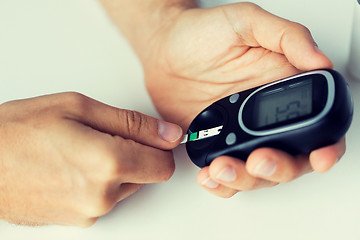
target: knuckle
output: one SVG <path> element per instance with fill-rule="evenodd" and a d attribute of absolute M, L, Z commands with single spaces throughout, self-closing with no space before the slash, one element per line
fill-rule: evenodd
<path fill-rule="evenodd" d="M 144 164 L 144 166 L 139 166 L 138 163 L 142 161 L 148 161 L 144 159 L 133 160 L 142 157 L 147 157 L 139 154 L 138 149 L 138 143 L 130 139 L 126 139 L 126 157 L 120 154 L 113 157 L 113 160 L 109 162 L 108 169 L 106 172 L 107 175 L 113 178 L 119 178 L 126 181 L 126 178 L 134 173 L 139 172 L 143 172 L 144 175 L 149 174 L 152 176 L 156 176 L 153 181 L 160 182 L 164 182 L 169 180 L 172 176 L 175 170 L 175 164 L 173 156 L 171 151 L 166 151 L 160 150 L 152 151 L 153 155 L 148 156 L 149 162 L 153 162 L 153 164 Z"/>
<path fill-rule="evenodd" d="M 148 124 L 147 118 L 142 114 L 136 111 L 126 110 L 119 110 L 119 120 L 123 121 L 125 117 L 126 122 L 126 126 L 127 134 L 130 135 L 137 135 L 141 133 L 141 129 Z"/>
<path fill-rule="evenodd" d="M 253 11 L 261 9 L 257 4 L 250 2 L 244 2 L 243 4 L 242 2 L 242 7 L 246 7 L 248 9 L 246 10 Z"/>
<path fill-rule="evenodd" d="M 127 162 L 124 162 L 127 160 L 115 160 L 110 163 L 109 163 L 107 171 L 104 173 L 106 174 L 108 178 L 116 179 L 116 178 L 128 175 L 134 170 L 131 167 L 131 163 Z"/>
<path fill-rule="evenodd" d="M 163 168 L 162 169 L 160 173 L 159 171 L 159 181 L 161 182 L 165 182 L 169 180 L 172 176 L 175 170 L 175 163 L 171 154 L 171 152 L 169 152 L 169 155 L 167 160 L 164 164 Z"/>
<path fill-rule="evenodd" d="M 293 159 L 289 160 L 282 171 L 279 171 L 280 177 L 281 178 L 279 182 L 287 183 L 292 181 L 297 178 L 303 175 L 311 170 L 311 166 L 307 156 L 303 155 L 300 155 Z"/>
<path fill-rule="evenodd" d="M 128 174 L 133 171 L 133 168 L 138 167 L 133 165 L 134 161 L 131 161 L 131 159 L 134 159 L 137 154 L 138 154 L 136 150 L 137 148 L 137 144 L 134 140 L 128 139 L 124 140 L 124 139 L 118 136 L 113 136 L 114 142 L 120 142 L 126 143 L 126 154 L 119 154 L 117 150 L 115 149 L 120 145 L 115 144 L 109 151 L 107 151 L 109 155 L 106 162 L 104 169 L 104 174 L 109 177 L 112 178 L 117 178 L 120 176 Z"/>
<path fill-rule="evenodd" d="M 286 172 L 283 176 L 281 180 L 279 182 L 287 183 L 292 181 L 297 178 L 300 174 L 300 171 L 294 167 L 290 168 L 288 168 Z"/>
<path fill-rule="evenodd" d="M 74 92 L 68 92 L 60 94 L 62 95 L 60 99 L 59 100 L 59 105 L 63 106 L 65 109 L 66 110 L 72 109 L 81 114 L 84 113 L 88 112 L 89 108 L 88 102 L 88 98 L 84 95 L 80 93 Z"/>
<path fill-rule="evenodd" d="M 174 168 L 169 168 L 165 171 L 163 171 L 163 173 L 159 176 L 161 176 L 160 181 L 161 182 L 165 182 L 169 180 L 170 180 L 170 179 L 172 176 L 174 172 Z"/>
<path fill-rule="evenodd" d="M 295 22 L 291 22 L 291 28 L 289 29 L 293 29 L 295 31 L 302 32 L 307 34 L 311 34 L 310 30 L 305 26 L 299 23 Z"/>
<path fill-rule="evenodd" d="M 85 96 L 80 93 L 76 92 L 63 92 L 65 93 L 61 93 L 61 98 L 57 98 L 60 100 L 64 102 L 65 103 L 73 104 L 77 104 L 77 103 L 82 101 L 85 97 Z"/>
<path fill-rule="evenodd" d="M 111 194 L 103 193 L 99 193 L 94 196 L 91 197 L 93 198 L 88 199 L 87 203 L 83 208 L 83 214 L 87 217 L 97 217 L 102 216 L 109 212 L 115 204 L 115 202 L 109 195 Z"/>
<path fill-rule="evenodd" d="M 172 176 L 175 170 L 175 164 L 172 152 L 168 151 L 158 150 L 150 151 L 151 156 L 139 154 L 139 143 L 131 139 L 124 139 L 118 136 L 112 138 L 115 139 L 119 138 L 120 144 L 116 144 L 108 146 L 108 150 L 101 150 L 105 152 L 102 156 L 106 155 L 105 160 L 97 164 L 98 170 L 96 179 L 103 182 L 106 181 L 110 182 L 119 179 L 123 181 L 127 181 L 129 177 L 133 177 L 142 172 L 145 176 L 149 175 L 157 182 L 164 182 L 169 180 Z M 120 148 L 125 150 L 127 154 L 119 154 L 118 148 L 121 144 Z M 146 163 L 142 166 L 139 166 L 139 162 L 145 162 L 147 161 L 150 163 Z M 149 159 L 139 159 L 144 157 Z"/>
<path fill-rule="evenodd" d="M 115 160 L 110 160 L 103 161 L 99 167 L 99 180 L 104 183 L 105 183 L 114 179 L 118 176 L 123 172 L 123 167 Z"/>
<path fill-rule="evenodd" d="M 231 189 L 225 192 L 221 193 L 221 195 L 218 195 L 221 197 L 225 199 L 228 199 L 232 197 L 238 192 L 240 191 L 236 190 Z"/>
<path fill-rule="evenodd" d="M 119 184 L 117 179 L 110 179 L 104 176 L 102 180 L 100 175 L 96 177 L 88 180 L 84 185 L 81 190 L 82 201 L 78 201 L 75 207 L 79 213 L 83 216 L 87 218 L 91 218 L 103 216 L 111 210 L 115 206 L 117 199 Z"/>
<path fill-rule="evenodd" d="M 120 169 L 124 168 L 122 162 L 118 160 L 118 156 L 116 156 L 116 154 L 113 149 L 108 150 L 110 151 L 104 153 L 103 156 L 104 156 L 103 161 L 99 162 L 98 171 L 99 169 L 100 177 L 104 180 L 111 180 L 111 179 L 116 177 L 122 170 Z"/>
<path fill-rule="evenodd" d="M 84 142 L 85 146 L 82 150 L 83 158 L 86 159 L 86 165 L 84 166 L 84 170 L 87 178 L 93 183 L 103 183 L 112 180 L 115 172 L 118 167 L 117 154 L 116 147 L 112 142 L 106 141 L 102 138 L 93 138 L 90 145 Z"/>
<path fill-rule="evenodd" d="M 97 222 L 98 218 L 99 217 L 94 217 L 96 218 L 89 218 L 84 220 L 78 224 L 76 225 L 79 227 L 84 228 L 88 228 L 92 226 Z"/>
<path fill-rule="evenodd" d="M 138 148 L 138 143 L 131 139 L 124 139 L 118 136 L 113 136 L 114 144 L 110 144 L 102 147 L 102 154 L 101 154 L 103 161 L 100 161 L 98 167 L 98 177 L 100 181 L 112 181 L 120 177 L 121 179 L 133 173 L 135 169 L 141 167 L 136 165 L 137 161 L 133 160 L 137 158 L 139 154 L 137 150 Z M 119 148 L 124 149 L 119 153 Z M 116 143 L 123 142 L 120 144 Z"/>
<path fill-rule="evenodd" d="M 260 179 L 256 178 L 250 177 L 252 178 L 247 179 L 247 181 L 244 181 L 241 188 L 242 191 L 248 191 L 257 189 L 259 184 L 259 180 Z"/>

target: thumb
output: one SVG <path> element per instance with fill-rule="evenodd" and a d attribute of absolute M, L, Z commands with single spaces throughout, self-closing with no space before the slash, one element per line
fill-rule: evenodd
<path fill-rule="evenodd" d="M 330 60 L 324 53 L 320 51 L 309 30 L 303 25 L 281 18 L 270 13 L 255 5 L 253 5 L 254 11 L 247 11 L 249 12 L 252 23 L 253 40 L 262 47 L 278 53 L 284 54 L 290 63 L 298 69 L 305 71 L 322 68 L 333 68 L 333 64 Z"/>
<path fill-rule="evenodd" d="M 329 58 L 320 50 L 318 46 L 313 39 L 311 34 L 309 30 L 305 27 L 297 23 L 292 22 L 288 22 L 285 27 L 282 37 L 279 40 L 279 45 L 281 48 L 282 52 L 286 57 L 290 63 L 298 69 L 306 71 L 311 70 L 325 68 L 333 68 L 333 64 Z"/>
<path fill-rule="evenodd" d="M 172 149 L 178 145 L 182 136 L 182 129 L 178 125 L 154 118 L 144 114 L 134 111 L 116 108 L 102 103 L 80 94 L 81 98 L 77 97 L 77 101 L 81 101 L 81 104 L 73 104 L 71 118 L 99 131 L 126 139 L 130 139 L 136 142 L 153 147 L 165 150 Z"/>
<path fill-rule="evenodd" d="M 118 122 L 116 128 L 120 136 L 130 139 L 143 144 L 163 149 L 172 149 L 178 145 L 183 134 L 181 127 L 175 124 L 151 117 L 141 113 L 135 111 L 119 109 L 114 109 L 114 114 L 118 116 L 117 118 Z"/>

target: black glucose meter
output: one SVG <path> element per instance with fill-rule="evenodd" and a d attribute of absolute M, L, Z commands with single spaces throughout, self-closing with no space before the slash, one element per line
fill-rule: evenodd
<path fill-rule="evenodd" d="M 187 152 L 190 158 L 197 166 L 202 167 L 208 166 L 216 157 L 223 155 L 232 156 L 246 161 L 247 157 L 253 150 L 263 147 L 269 147 L 282 150 L 293 155 L 310 153 L 312 150 L 335 143 L 343 137 L 351 124 L 353 112 L 353 104 L 349 88 L 343 77 L 337 72 L 333 70 L 316 70 L 293 76 L 264 85 L 230 95 L 214 103 L 202 111 L 192 122 L 188 130 L 186 146 Z"/>

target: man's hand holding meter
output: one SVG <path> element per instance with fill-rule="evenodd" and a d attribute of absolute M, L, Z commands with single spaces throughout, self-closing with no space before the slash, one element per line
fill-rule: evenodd
<path fill-rule="evenodd" d="M 144 66 L 147 87 L 157 108 L 165 119 L 180 124 L 185 131 L 193 119 L 199 112 L 212 103 L 228 95 L 308 70 L 333 67 L 332 62 L 319 50 L 308 29 L 301 25 L 275 16 L 251 3 L 241 3 L 208 9 L 196 8 L 196 4 L 192 1 L 169 0 L 165 1 L 149 1 L 145 4 L 141 1 L 123 1 L 101 0 L 108 12 L 133 46 Z M 227 156 L 221 156 L 214 160 L 209 167 L 202 168 L 198 175 L 198 183 L 209 191 L 219 196 L 230 197 L 239 191 L 270 187 L 282 182 L 288 182 L 310 171 L 326 172 L 341 158 L 345 151 L 345 138 L 335 144 L 313 151 L 310 155 L 292 156 L 282 151 L 268 148 L 256 149 L 248 158 L 246 162 Z M 124 23 L 124 19 L 128 18 L 127 13 L 137 17 L 130 23 Z M 129 12 L 124 14 L 125 7 Z M 134 29 L 144 29 L 139 31 Z"/>
<path fill-rule="evenodd" d="M 111 107 L 76 93 L 64 93 L 10 102 L 0 105 L 1 134 L 0 169 L 0 217 L 7 221 L 22 224 L 54 224 L 90 226 L 101 216 L 111 210 L 114 205 L 134 192 L 144 183 L 161 182 L 167 180 L 174 170 L 174 163 L 170 150 L 178 145 L 182 132 L 179 126 L 134 112 Z M 308 70 L 333 67 L 331 61 L 319 50 L 307 29 L 301 25 L 277 17 L 250 3 L 241 3 L 209 9 L 199 9 L 193 0 L 100 0 L 131 43 L 143 64 L 147 87 L 158 110 L 165 119 L 178 124 L 185 130 L 196 115 L 207 106 L 225 96 Z M 251 153 L 246 162 L 227 156 L 219 156 L 207 167 L 201 169 L 198 175 L 198 182 L 209 191 L 221 197 L 229 197 L 240 191 L 273 186 L 282 182 L 287 182 L 313 170 L 323 173 L 331 168 L 345 152 L 345 138 L 337 143 L 314 151 L 310 155 L 292 156 L 282 151 L 268 148 L 257 149 Z"/>

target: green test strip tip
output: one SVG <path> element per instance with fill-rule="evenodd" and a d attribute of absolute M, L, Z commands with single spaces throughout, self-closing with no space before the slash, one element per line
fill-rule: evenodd
<path fill-rule="evenodd" d="M 194 132 L 196 133 L 191 133 L 189 137 L 189 141 L 193 141 L 197 139 L 198 135 L 198 132 Z"/>

